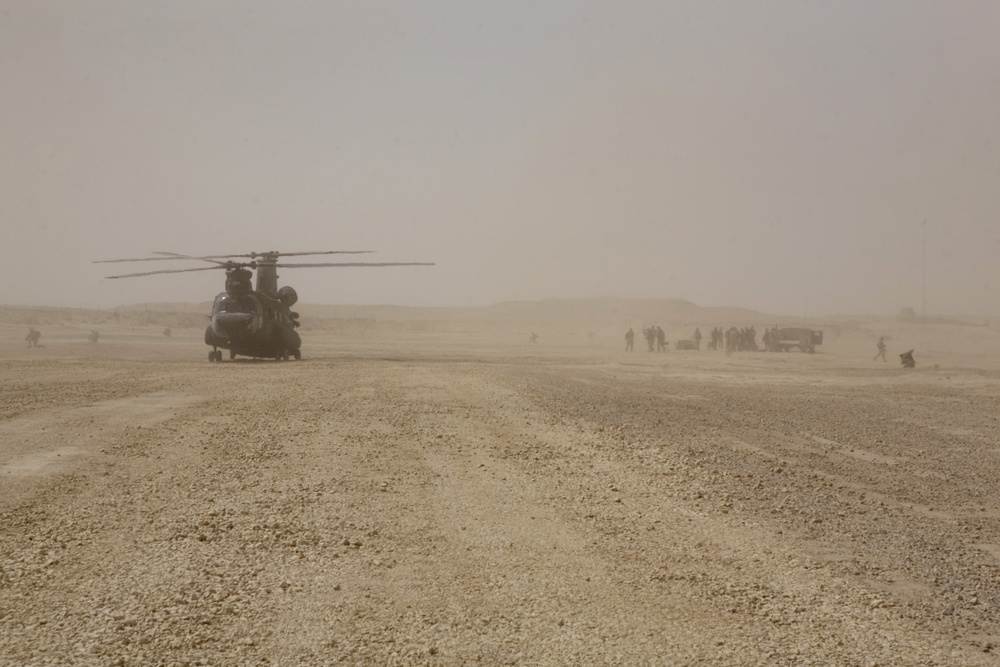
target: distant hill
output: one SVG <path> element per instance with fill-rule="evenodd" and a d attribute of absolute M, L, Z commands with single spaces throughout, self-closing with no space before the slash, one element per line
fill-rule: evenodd
<path fill-rule="evenodd" d="M 548 299 L 533 301 L 506 301 L 479 307 L 420 307 L 356 305 L 303 305 L 298 309 L 304 317 L 337 318 L 357 318 L 387 320 L 419 319 L 426 320 L 473 320 L 555 322 L 605 322 L 617 325 L 646 323 L 712 325 L 731 324 L 741 326 L 789 320 L 751 310 L 731 307 L 702 307 L 683 299 L 634 299 L 614 297 L 572 299 Z"/>
<path fill-rule="evenodd" d="M 390 305 L 325 304 L 297 304 L 295 309 L 301 314 L 304 328 L 344 328 L 349 323 L 408 322 L 422 330 L 453 329 L 459 324 L 464 329 L 495 328 L 500 325 L 525 327 L 566 326 L 596 330 L 655 324 L 680 327 L 745 326 L 753 325 L 759 328 L 777 323 L 790 324 L 819 324 L 832 318 L 802 318 L 774 315 L 737 307 L 703 307 L 683 299 L 637 299 L 612 297 L 570 299 L 557 298 L 531 301 L 504 301 L 485 306 L 455 307 L 417 307 Z M 112 322 L 140 325 L 185 327 L 206 325 L 211 303 L 165 303 L 134 304 L 103 310 L 17 306 L 4 306 L 0 319 L 9 323 L 41 324 L 72 321 L 93 323 Z"/>
<path fill-rule="evenodd" d="M 533 301 L 506 301 L 479 307 L 412 307 L 381 305 L 305 305 L 295 307 L 302 314 L 303 330 L 317 329 L 359 332 L 387 331 L 488 333 L 506 332 L 524 336 L 529 332 L 562 336 L 577 334 L 617 334 L 628 328 L 659 324 L 674 337 L 690 334 L 696 326 L 708 329 L 714 326 L 756 326 L 759 330 L 776 322 L 799 322 L 788 318 L 780 318 L 741 308 L 705 308 L 684 299 L 634 299 L 611 297 L 570 299 L 548 299 Z"/>
<path fill-rule="evenodd" d="M 0 322 L 5 324 L 26 325 L 86 325 L 117 324 L 133 326 L 180 327 L 203 327 L 208 321 L 211 304 L 161 303 L 152 303 L 118 307 L 111 309 L 95 309 L 5 305 L 0 308 Z"/>

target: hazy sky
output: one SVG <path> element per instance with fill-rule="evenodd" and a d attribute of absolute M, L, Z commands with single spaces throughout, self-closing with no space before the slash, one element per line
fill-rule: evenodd
<path fill-rule="evenodd" d="M 927 314 L 1000 313 L 1000 2 L 709 2 L 469 1 L 413 2 L 89 1 L 0 0 L 0 281 L 3 303 L 105 307 L 147 301 L 203 301 L 222 289 L 221 271 L 108 281 L 101 276 L 155 266 L 91 264 L 92 259 L 143 256 L 152 251 L 214 254 L 269 250 L 373 249 L 372 261 L 433 261 L 435 268 L 281 270 L 304 302 L 482 306 L 499 300 L 599 296 L 686 298 L 702 305 L 737 305 L 781 314 L 894 313 L 903 305 L 922 306 L 922 221 L 926 219 Z"/>

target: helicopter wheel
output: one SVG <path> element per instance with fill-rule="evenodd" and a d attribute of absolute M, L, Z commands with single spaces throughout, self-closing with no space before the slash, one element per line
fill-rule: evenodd
<path fill-rule="evenodd" d="M 209 352 L 209 362 L 217 362 L 221 361 L 221 351 L 214 350 Z"/>
<path fill-rule="evenodd" d="M 292 354 L 295 360 L 297 361 L 301 360 L 301 352 L 299 349 L 295 349 Z"/>

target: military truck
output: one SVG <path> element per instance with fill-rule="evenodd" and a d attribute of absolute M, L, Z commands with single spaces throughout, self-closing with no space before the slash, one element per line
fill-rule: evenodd
<path fill-rule="evenodd" d="M 823 343 L 823 331 L 800 327 L 787 327 L 771 331 L 770 345 L 773 351 L 788 352 L 794 347 L 803 352 L 814 353 L 816 346 Z"/>

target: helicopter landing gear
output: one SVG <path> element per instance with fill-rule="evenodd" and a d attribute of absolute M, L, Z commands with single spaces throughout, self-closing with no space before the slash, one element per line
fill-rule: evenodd
<path fill-rule="evenodd" d="M 214 350 L 209 352 L 209 362 L 222 362 L 222 352 L 219 350 Z"/>
<path fill-rule="evenodd" d="M 301 352 L 299 349 L 295 349 L 292 353 L 293 357 L 297 361 L 301 360 Z"/>

